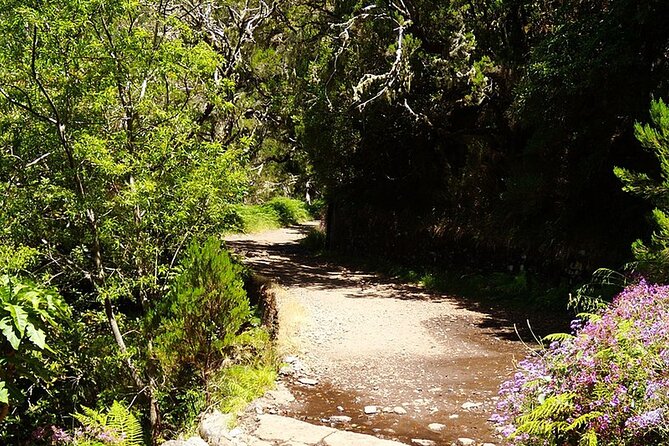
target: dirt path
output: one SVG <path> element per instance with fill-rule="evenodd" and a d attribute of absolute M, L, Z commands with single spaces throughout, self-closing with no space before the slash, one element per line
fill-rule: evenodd
<path fill-rule="evenodd" d="M 287 295 L 306 311 L 306 316 L 296 336 L 301 374 L 285 378 L 298 400 L 285 410 L 291 416 L 312 422 L 331 425 L 331 416 L 346 416 L 337 427 L 410 443 L 415 439 L 428 440 L 425 444 L 449 445 L 460 437 L 468 437 L 480 443 L 496 441 L 493 427 L 487 420 L 494 409 L 498 384 L 509 374 L 514 360 L 521 360 L 528 351 L 516 338 L 510 323 L 493 317 L 493 311 L 470 310 L 464 301 L 444 295 L 430 293 L 419 287 L 395 282 L 391 279 L 360 271 L 355 271 L 314 258 L 300 248 L 298 241 L 305 234 L 305 226 L 227 238 L 228 246 L 244 256 L 257 272 L 274 279 L 286 289 Z M 314 386 L 297 382 L 300 375 L 319 381 Z M 365 406 L 376 406 L 376 414 L 365 414 Z"/>

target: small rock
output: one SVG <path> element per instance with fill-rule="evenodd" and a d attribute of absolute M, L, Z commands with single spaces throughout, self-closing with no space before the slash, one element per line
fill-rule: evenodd
<path fill-rule="evenodd" d="M 202 438 L 194 436 L 185 441 L 185 446 L 209 446 L 207 442 L 205 442 Z"/>
<path fill-rule="evenodd" d="M 400 406 L 396 406 L 393 410 L 393 413 L 402 415 L 407 413 L 407 411 L 404 407 Z"/>
<path fill-rule="evenodd" d="M 228 433 L 228 437 L 233 438 L 240 436 L 243 432 L 240 428 L 234 428 Z"/>
<path fill-rule="evenodd" d="M 429 429 L 435 432 L 440 432 L 444 430 L 446 426 L 444 424 L 436 423 L 432 423 L 428 425 L 428 429 Z"/>
<path fill-rule="evenodd" d="M 393 412 L 393 408 L 389 407 L 385 407 L 381 410 L 385 413 L 388 413 Z"/>
<path fill-rule="evenodd" d="M 491 443 L 484 443 L 480 446 L 496 446 L 495 444 Z"/>
<path fill-rule="evenodd" d="M 351 417 L 343 415 L 334 415 L 329 418 L 330 422 L 337 423 L 349 423 L 352 419 Z"/>
<path fill-rule="evenodd" d="M 436 442 L 431 440 L 423 439 L 416 439 L 412 438 L 411 441 L 414 444 L 416 444 L 420 446 L 436 446 Z"/>
<path fill-rule="evenodd" d="M 294 372 L 293 367 L 289 365 L 288 366 L 284 366 L 279 369 L 279 374 L 283 376 L 288 376 L 293 374 Z"/>
<path fill-rule="evenodd" d="M 181 440 L 169 440 L 165 442 L 160 446 L 185 446 L 186 444 L 186 442 Z"/>
<path fill-rule="evenodd" d="M 298 382 L 305 385 L 314 386 L 318 384 L 318 381 L 314 379 L 310 378 L 300 378 L 299 377 Z"/>
<path fill-rule="evenodd" d="M 338 406 L 336 407 L 339 412 L 343 412 L 344 410 L 345 409 L 341 406 Z"/>
<path fill-rule="evenodd" d="M 375 406 L 365 406 L 364 409 L 364 413 L 369 415 L 371 414 L 375 414 L 378 412 L 378 408 Z"/>
<path fill-rule="evenodd" d="M 298 359 L 297 357 L 288 355 L 284 358 L 284 362 L 288 363 L 289 364 L 296 362 Z"/>
<path fill-rule="evenodd" d="M 476 409 L 482 406 L 482 403 L 466 402 L 465 402 L 461 407 L 466 410 L 471 410 Z"/>
<path fill-rule="evenodd" d="M 233 415 L 229 414 L 223 414 L 219 411 L 215 411 L 204 416 L 201 421 L 199 426 L 199 430 L 200 437 L 204 439 L 212 445 L 226 444 L 226 438 L 228 437 L 229 427 L 233 419 Z M 194 443 L 189 443 L 188 446 L 198 446 Z"/>
<path fill-rule="evenodd" d="M 461 446 L 474 446 L 476 445 L 476 441 L 472 439 L 468 438 L 458 438 L 456 444 L 456 445 Z"/>
<path fill-rule="evenodd" d="M 450 416 L 449 414 L 449 419 L 455 419 L 459 418 L 459 415 L 457 414 L 451 414 Z"/>

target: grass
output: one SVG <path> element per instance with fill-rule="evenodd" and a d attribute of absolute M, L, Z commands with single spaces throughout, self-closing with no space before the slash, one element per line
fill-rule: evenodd
<path fill-rule="evenodd" d="M 251 401 L 261 396 L 268 390 L 274 388 L 277 375 L 276 367 L 269 365 L 246 364 L 248 365 L 236 365 L 223 369 L 214 380 L 212 386 L 215 390 L 214 395 L 214 400 L 216 405 L 222 412 L 236 414 L 243 410 Z"/>
<path fill-rule="evenodd" d="M 307 208 L 306 204 L 298 200 L 286 197 L 277 197 L 264 204 L 260 205 L 236 205 L 232 208 L 236 218 L 235 230 L 241 232 L 247 233 L 258 232 L 298 224 L 310 220 L 312 217 Z"/>
<path fill-rule="evenodd" d="M 300 245 L 309 251 L 314 254 L 321 254 L 325 251 L 326 247 L 326 235 L 322 228 L 311 228 L 307 234 L 304 238 L 299 241 Z"/>

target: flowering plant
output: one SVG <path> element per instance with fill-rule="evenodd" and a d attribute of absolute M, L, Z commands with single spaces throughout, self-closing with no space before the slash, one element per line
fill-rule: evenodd
<path fill-rule="evenodd" d="M 573 335 L 555 335 L 549 338 L 554 341 L 548 348 L 519 363 L 513 378 L 502 384 L 497 412 L 493 417 L 508 444 L 531 446 L 623 445 L 638 446 L 669 444 L 669 286 L 651 285 L 643 281 L 627 288 L 615 298 L 610 307 L 597 315 L 588 315 L 585 319 L 572 322 Z"/>

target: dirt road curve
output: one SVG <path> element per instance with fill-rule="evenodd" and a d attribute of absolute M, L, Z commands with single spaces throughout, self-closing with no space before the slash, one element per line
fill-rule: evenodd
<path fill-rule="evenodd" d="M 412 439 L 432 440 L 438 445 L 449 445 L 459 437 L 468 437 L 482 443 L 497 441 L 492 425 L 487 422 L 494 408 L 498 384 L 509 374 L 514 360 L 521 360 L 528 351 L 517 339 L 510 322 L 493 317 L 491 309 L 470 309 L 473 305 L 453 297 L 430 293 L 419 287 L 395 282 L 391 279 L 325 262 L 304 252 L 297 243 L 307 230 L 305 226 L 256 234 L 231 236 L 227 241 L 228 246 L 244 256 L 257 272 L 274 279 L 287 290 L 287 295 L 305 310 L 306 316 L 297 334 L 298 356 L 303 366 L 302 375 L 319 381 L 316 385 L 299 384 L 296 377 L 287 379 L 298 401 L 286 410 L 291 416 L 312 422 L 330 424 L 330 417 L 336 415 L 352 417 L 337 427 L 410 443 Z M 376 414 L 365 414 L 365 406 L 376 406 Z"/>

